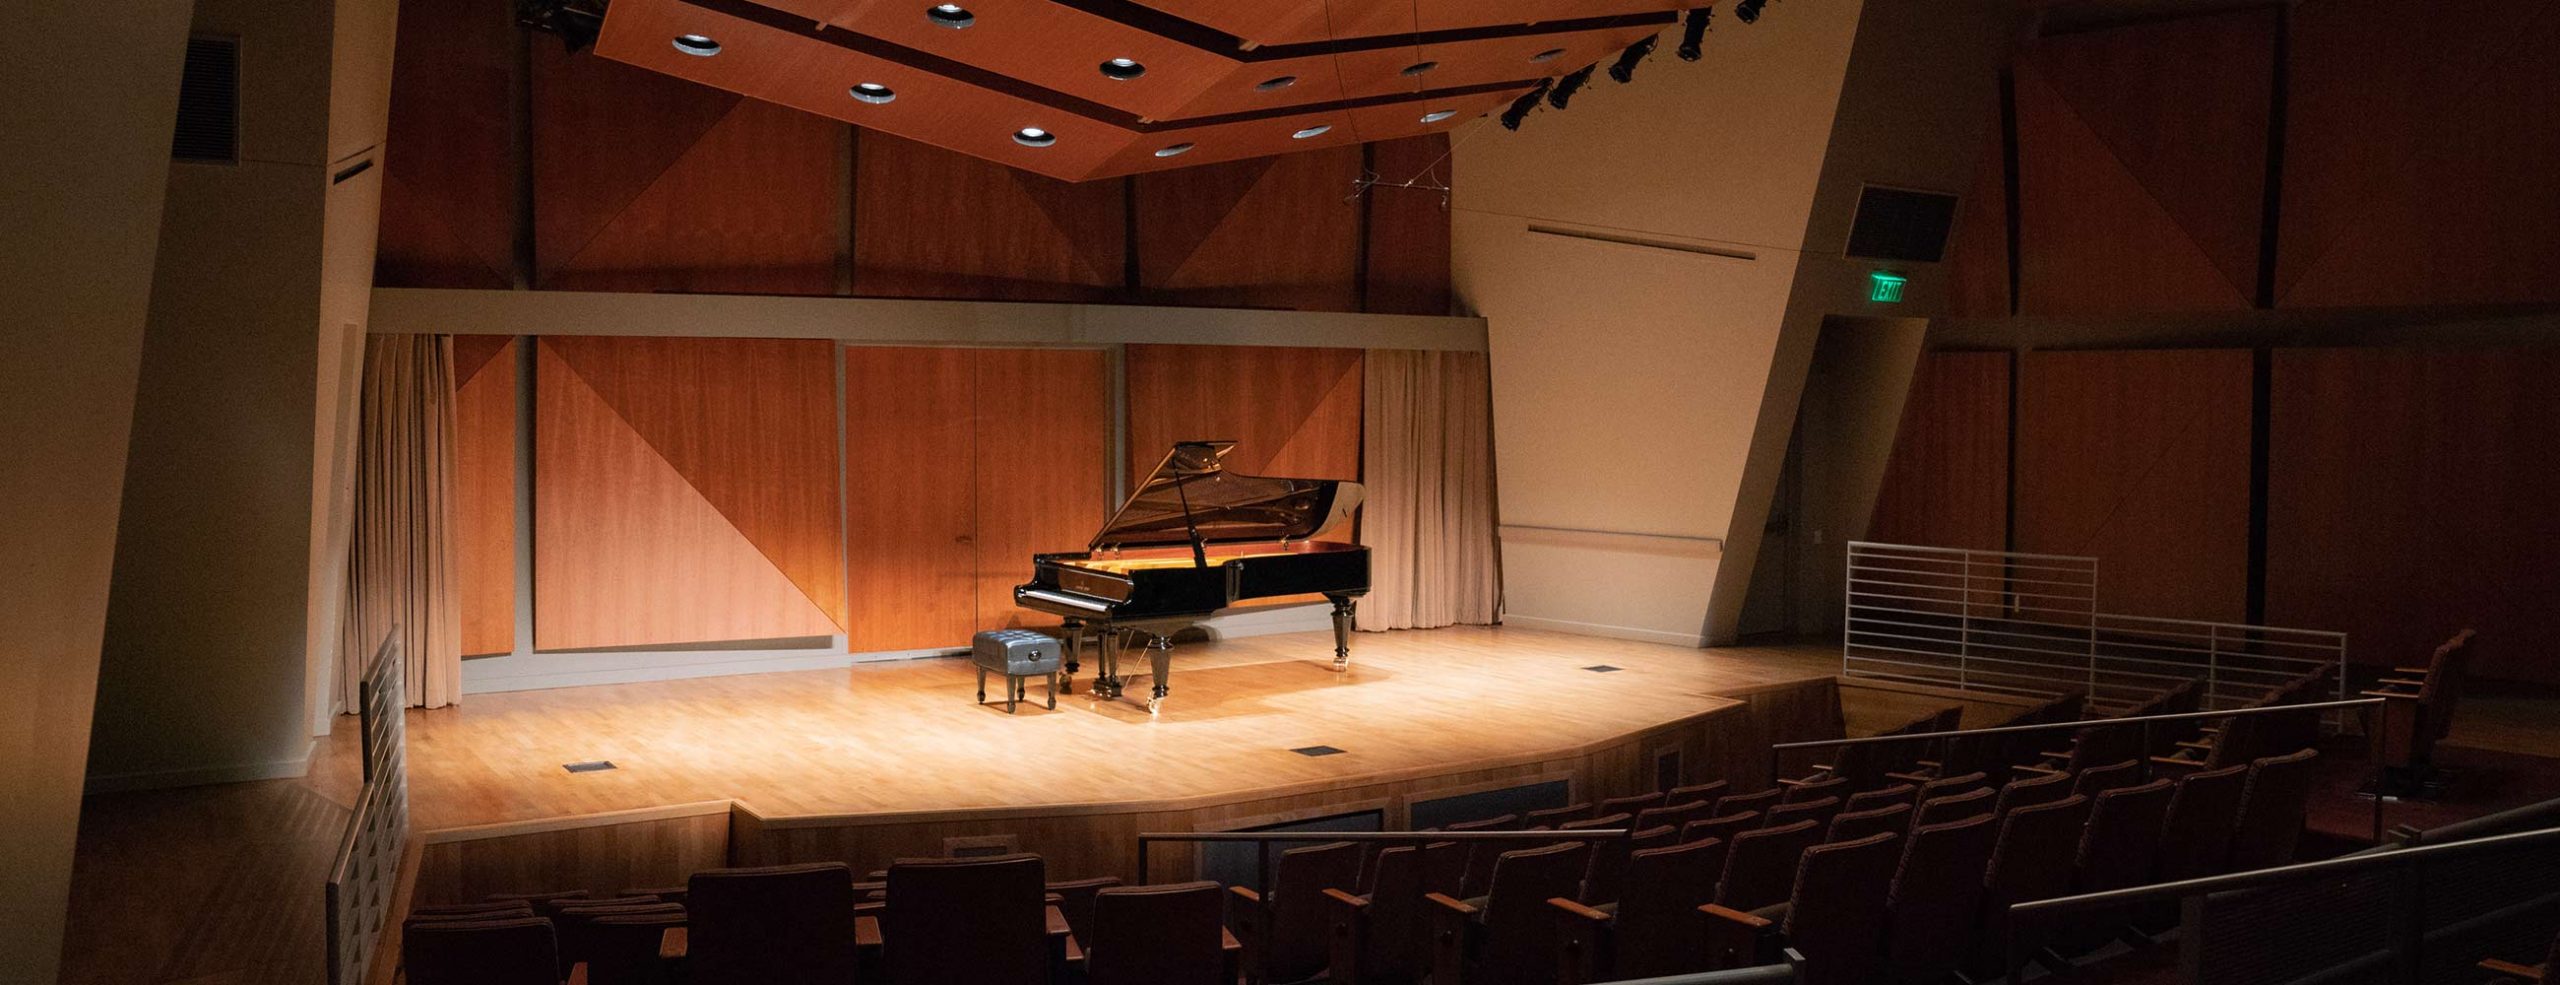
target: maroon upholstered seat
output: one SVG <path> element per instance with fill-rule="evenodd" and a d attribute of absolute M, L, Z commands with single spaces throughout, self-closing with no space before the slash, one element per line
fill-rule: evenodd
<path fill-rule="evenodd" d="M 1681 841 L 1679 829 L 1665 825 L 1636 831 L 1626 838 L 1589 843 L 1586 867 L 1578 892 L 1566 894 L 1568 898 L 1594 905 L 1616 901 L 1621 890 L 1627 862 L 1633 852 L 1676 844 Z"/>
<path fill-rule="evenodd" d="M 1089 941 L 1092 927 L 1093 901 L 1101 890 L 1122 884 L 1122 880 L 1114 875 L 1076 880 L 1047 882 L 1044 888 L 1048 895 L 1055 898 L 1055 902 L 1071 933 L 1080 941 Z"/>
<path fill-rule="evenodd" d="M 1645 809 L 1636 815 L 1633 825 L 1638 831 L 1666 825 L 1677 829 L 1689 821 L 1708 817 L 1711 805 L 1703 800 L 1695 800 L 1684 803 Z"/>
<path fill-rule="evenodd" d="M 2094 798 L 2107 791 L 2142 783 L 2141 763 L 2134 759 L 2127 759 L 2103 765 L 2091 766 L 2076 773 L 2071 789 L 2072 793 Z"/>
<path fill-rule="evenodd" d="M 2162 835 L 2174 789 L 2173 781 L 2163 778 L 2139 785 L 2115 788 L 2099 793 L 2094 800 L 2077 854 L 2073 887 L 2076 892 L 2093 892 L 2146 884 L 2158 867 Z"/>
<path fill-rule="evenodd" d="M 1986 787 L 1977 787 L 1962 793 L 1924 801 L 1912 821 L 1915 827 L 1944 823 L 1969 817 L 1994 815 L 1995 792 Z"/>
<path fill-rule="evenodd" d="M 1400 983 L 1417 981 L 1429 965 L 1424 920 L 1425 895 L 1435 892 L 1450 896 L 1458 891 L 1458 868 L 1463 862 L 1461 846 L 1447 841 L 1420 846 L 1404 845 L 1387 848 L 1375 857 L 1367 894 L 1355 895 L 1336 889 L 1325 890 L 1332 914 L 1333 940 L 1329 962 L 1330 978 L 1334 981 Z"/>
<path fill-rule="evenodd" d="M 662 937 L 668 928 L 687 926 L 687 917 L 680 908 L 675 912 L 597 916 L 587 922 L 582 931 L 588 985 L 659 985 L 668 980 L 660 955 Z"/>
<path fill-rule="evenodd" d="M 1665 802 L 1666 794 L 1661 791 L 1650 792 L 1601 800 L 1595 808 L 1594 815 L 1603 816 L 1618 813 L 1632 815 L 1644 809 L 1660 806 Z"/>
<path fill-rule="evenodd" d="M 431 920 L 404 924 L 402 939 L 403 957 L 408 982 L 418 985 L 557 985 L 559 978 L 557 952 L 551 921 L 543 917 L 519 916 L 477 920 Z"/>
<path fill-rule="evenodd" d="M 1997 819 L 2001 829 L 1985 876 L 1981 908 L 1980 932 L 1976 936 L 1976 971 L 1998 967 L 2007 930 L 2007 908 L 2014 903 L 2066 895 L 2070 890 L 2077 848 L 2089 810 L 2089 798 L 2073 795 L 2055 801 L 2018 807 Z"/>
<path fill-rule="evenodd" d="M 1692 802 L 1712 804 L 1729 789 L 1729 780 L 1714 780 L 1703 783 L 1676 787 L 1666 793 L 1663 803 L 1667 806 L 1675 806 Z"/>
<path fill-rule="evenodd" d="M 1588 847 L 1570 842 L 1506 852 L 1497 857 L 1488 894 L 1480 905 L 1435 894 L 1432 899 L 1433 985 L 1532 985 L 1554 981 L 1558 967 L 1555 945 L 1556 921 L 1546 900 L 1571 897 L 1583 875 Z"/>
<path fill-rule="evenodd" d="M 1823 778 L 1791 783 L 1781 787 L 1780 805 L 1810 802 L 1826 797 L 1843 797 L 1853 792 L 1848 779 L 1837 776 L 1829 776 Z"/>
<path fill-rule="evenodd" d="M 1461 842 L 1466 850 L 1467 860 L 1463 885 L 1463 893 L 1469 897 L 1483 894 L 1489 879 L 1494 858 L 1503 850 L 1503 843 L 1486 841 Z M 1505 814 L 1500 816 L 1444 825 L 1443 830 L 1457 833 L 1483 831 L 1516 830 L 1521 827 L 1520 816 L 1516 814 Z"/>
<path fill-rule="evenodd" d="M 970 858 L 902 859 L 887 870 L 887 902 L 880 924 L 885 963 L 892 980 L 905 985 L 1046 985 L 1052 970 L 1045 909 L 1044 864 L 1039 855 L 1020 853 Z"/>
<path fill-rule="evenodd" d="M 2293 863 L 2304 821 L 2316 750 L 2305 748 L 2287 755 L 2264 757 L 2252 762 L 2243 788 L 2239 812 L 2233 830 L 2229 868 L 2234 871 L 2269 867 Z"/>
<path fill-rule="evenodd" d="M 1594 804 L 1583 802 L 1564 806 L 1527 812 L 1523 817 L 1525 828 L 1552 828 L 1574 821 L 1587 819 L 1593 816 Z"/>
<path fill-rule="evenodd" d="M 1560 942 L 1576 981 L 1595 982 L 1669 975 L 1702 969 L 1704 960 L 1696 922 L 1696 909 L 1705 902 L 1723 862 L 1724 843 L 1710 839 L 1638 851 L 1628 861 L 1624 891 L 1614 905 L 1595 907 L 1564 900 L 1549 900 L 1558 912 Z"/>
<path fill-rule="evenodd" d="M 1681 842 L 1692 842 L 1707 838 L 1713 838 L 1730 843 L 1733 837 L 1744 831 L 1763 826 L 1761 815 L 1755 811 L 1746 811 L 1735 814 L 1692 821 L 1683 827 L 1680 837 Z"/>
<path fill-rule="evenodd" d="M 1156 886 L 1112 886 L 1099 889 L 1093 897 L 1092 936 L 1084 942 L 1088 985 L 1221 985 L 1222 975 L 1232 976 L 1223 958 L 1221 914 L 1222 891 L 1216 882 L 1200 881 Z"/>
<path fill-rule="evenodd" d="M 1721 817 L 1743 812 L 1764 810 L 1775 805 L 1784 792 L 1782 788 L 1774 788 L 1750 793 L 1729 793 L 1718 798 L 1708 816 Z"/>
<path fill-rule="evenodd" d="M 1732 910 L 1748 911 L 1786 901 L 1791 894 L 1798 861 L 1804 850 L 1818 843 L 1826 832 L 1809 819 L 1778 827 L 1767 827 L 1740 833 L 1731 841 L 1713 901 Z"/>
<path fill-rule="evenodd" d="M 1841 812 L 1842 800 L 1835 796 L 1827 796 L 1816 800 L 1781 804 L 1771 807 L 1765 812 L 1763 826 L 1783 826 L 1799 820 L 1810 820 L 1816 823 L 1819 829 L 1827 832 L 1831 819 Z"/>
<path fill-rule="evenodd" d="M 1815 985 L 1861 985 L 1871 980 L 1880 956 L 1889 889 L 1901 851 L 1901 835 L 1879 832 L 1858 840 L 1814 846 L 1803 852 L 1782 931 L 1787 946 L 1801 952 L 1807 960 L 1803 981 Z"/>
<path fill-rule="evenodd" d="M 600 918 L 626 916 L 671 916 L 680 924 L 684 922 L 685 912 L 681 905 L 659 901 L 633 901 L 621 899 L 564 905 L 552 919 L 559 952 L 562 977 L 567 977 L 569 967 L 579 962 L 591 962 L 595 959 L 591 923 Z"/>
<path fill-rule="evenodd" d="M 706 870 L 694 873 L 688 884 L 689 941 L 685 971 L 690 985 L 777 985 L 802 983 L 836 985 L 852 980 L 855 967 L 855 903 L 850 869 L 840 862 Z"/>
<path fill-rule="evenodd" d="M 2054 773 L 2026 777 L 2013 780 L 2001 788 L 1993 812 L 1997 816 L 2004 817 L 2011 812 L 2022 807 L 2061 800 L 2072 795 L 2075 780 L 2070 774 Z"/>
<path fill-rule="evenodd" d="M 1907 783 L 1898 783 L 1850 795 L 1844 802 L 1843 813 L 1853 813 L 1873 810 L 1894 804 L 1915 806 L 1914 797 L 1917 792 L 1917 786 Z"/>
<path fill-rule="evenodd" d="M 1922 782 L 1913 796 L 1914 806 L 1924 806 L 1930 800 L 1958 795 L 1976 789 L 1990 789 L 1988 774 L 1979 771 L 1939 777 Z"/>
<path fill-rule="evenodd" d="M 1348 890 L 1358 885 L 1360 849 L 1352 842 L 1333 842 L 1282 851 L 1271 870 L 1271 883 L 1260 893 L 1244 887 L 1230 887 L 1229 917 L 1237 936 L 1244 946 L 1244 959 L 1251 975 L 1263 981 L 1295 982 L 1323 973 L 1331 959 L 1330 940 L 1331 926 L 1327 890 Z"/>
<path fill-rule="evenodd" d="M 1885 964 L 1890 980 L 1905 983 L 1933 982 L 1950 977 L 1967 958 L 1997 829 L 1995 820 L 1987 813 L 1940 824 L 1917 827 L 1910 834 L 1887 897 Z"/>
<path fill-rule="evenodd" d="M 2220 873 L 2229 859 L 2231 842 L 2249 769 L 2245 764 L 2189 774 L 2176 780 L 2169 804 L 2154 879 L 2158 881 L 2175 881 Z"/>
<path fill-rule="evenodd" d="M 1826 841 L 1833 842 L 1854 841 L 1876 833 L 1900 833 L 1909 830 L 1914 811 L 1910 804 L 1898 802 L 1884 807 L 1854 813 L 1844 812 L 1835 816 L 1827 832 Z"/>

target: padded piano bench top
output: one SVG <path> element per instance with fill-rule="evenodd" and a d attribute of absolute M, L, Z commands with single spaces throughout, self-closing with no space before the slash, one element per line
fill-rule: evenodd
<path fill-rule="evenodd" d="M 1059 671 L 1062 665 L 1064 644 L 1055 638 L 1034 631 L 1011 629 L 979 631 L 973 639 L 972 655 L 975 663 L 983 669 L 1016 677 L 1048 675 Z"/>

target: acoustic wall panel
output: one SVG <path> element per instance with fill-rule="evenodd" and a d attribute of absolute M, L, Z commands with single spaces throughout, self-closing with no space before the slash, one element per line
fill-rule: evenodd
<path fill-rule="evenodd" d="M 1351 194 L 1362 169 L 1361 148 L 1350 146 L 1141 175 L 1135 181 L 1139 287 L 1147 300 L 1171 304 L 1333 311 L 1358 310 L 1360 207 Z"/>
<path fill-rule="evenodd" d="M 1127 449 L 1129 482 L 1140 482 L 1177 440 L 1230 439 L 1240 442 L 1227 461 L 1228 467 L 1249 474 L 1309 478 L 1358 479 L 1360 474 L 1363 351 L 1352 349 L 1233 346 L 1131 345 L 1126 356 Z"/>
<path fill-rule="evenodd" d="M 456 594 L 463 656 L 512 653 L 516 644 L 516 537 L 518 340 L 510 336 L 465 336 L 452 338 L 455 422 L 454 455 L 455 472 L 453 588 Z"/>
<path fill-rule="evenodd" d="M 858 346 L 845 348 L 846 558 L 850 596 L 847 631 L 850 650 L 864 652 L 965 645 L 977 625 L 978 562 L 975 496 L 974 368 L 970 349 Z"/>
<path fill-rule="evenodd" d="M 1932 352 L 1923 356 L 1916 370 L 1895 443 L 1882 480 L 1867 539 L 1879 542 L 1997 551 L 2006 549 L 2008 532 L 2011 377 L 2011 355 L 2006 352 Z"/>
<path fill-rule="evenodd" d="M 514 152 L 514 66 L 520 32 L 507 5 L 470 3 L 409 3 L 399 5 L 387 134 L 380 159 L 384 171 L 375 276 L 381 286 L 504 289 L 515 284 L 516 158 Z"/>
<path fill-rule="evenodd" d="M 538 649 L 588 649 L 826 637 L 838 631 L 836 620 L 789 577 L 563 355 L 556 339 L 544 339 L 537 347 L 535 473 L 535 636 Z"/>
<path fill-rule="evenodd" d="M 1106 300 L 1125 284 L 1127 247 L 1126 181 L 1067 183 L 876 131 L 857 134 L 854 185 L 854 293 L 862 296 L 996 299 L 1023 301 L 1091 302 Z"/>
<path fill-rule="evenodd" d="M 1451 240 L 1448 193 L 1439 189 L 1453 184 L 1454 162 L 1447 134 L 1433 134 L 1370 144 L 1370 168 L 1384 184 L 1368 189 L 1363 308 L 1371 312 L 1428 315 L 1449 315 L 1451 308 Z M 1397 187 L 1409 181 L 1424 187 Z"/>
<path fill-rule="evenodd" d="M 2560 667 L 2545 642 L 2560 636 L 2560 513 L 2550 508 L 2560 497 L 2560 395 L 2549 383 L 2560 376 L 2560 350 L 2297 349 L 2273 353 L 2266 574 L 2268 619 L 2274 623 L 2347 631 L 2354 660 L 2382 666 L 2420 665 L 2435 645 L 2461 628 L 2477 628 L 2472 674 L 2490 678 L 2560 683 Z"/>
<path fill-rule="evenodd" d="M 2029 352 L 2022 360 L 2017 422 L 2015 550 L 2100 558 L 2099 598 L 2108 612 L 2237 623 L 2246 617 L 2254 354 L 2246 350 L 2156 350 L 2134 351 Z"/>
<path fill-rule="evenodd" d="M 976 593 L 975 628 L 984 629 L 1057 624 L 1056 617 L 1016 607 L 1011 589 L 1029 579 L 1034 553 L 1083 550 L 1106 518 L 1108 382 L 1104 352 L 1096 350 L 970 349 L 973 366 Z"/>

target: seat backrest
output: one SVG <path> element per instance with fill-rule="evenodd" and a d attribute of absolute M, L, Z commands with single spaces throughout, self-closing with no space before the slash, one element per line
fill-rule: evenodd
<path fill-rule="evenodd" d="M 676 911 L 594 917 L 582 930 L 588 968 L 587 985 L 659 985 L 661 978 L 659 951 L 665 929 L 687 925 L 687 917 L 679 905 Z"/>
<path fill-rule="evenodd" d="M 2227 860 L 2249 767 L 2240 765 L 2192 773 L 2177 779 L 2169 802 L 2154 878 L 2159 881 L 2172 881 L 2218 874 Z"/>
<path fill-rule="evenodd" d="M 1842 802 L 1840 798 L 1828 796 L 1812 801 L 1780 804 L 1765 811 L 1764 826 L 1780 826 L 1793 823 L 1798 820 L 1812 820 L 1822 829 L 1827 830 L 1831 819 L 1841 812 Z"/>
<path fill-rule="evenodd" d="M 1666 793 L 1663 805 L 1674 806 L 1693 802 L 1711 805 L 1729 789 L 1729 780 L 1715 780 L 1698 784 L 1676 787 Z"/>
<path fill-rule="evenodd" d="M 1088 940 L 1091 932 L 1094 900 L 1102 889 L 1122 885 L 1122 880 L 1114 875 L 1077 880 L 1048 882 L 1044 887 L 1047 894 L 1058 897 L 1057 905 L 1071 932 L 1080 940 Z"/>
<path fill-rule="evenodd" d="M 1937 779 L 1927 781 L 1915 792 L 1913 800 L 1915 806 L 1922 806 L 1931 800 L 1953 796 L 1976 789 L 1989 789 L 1991 785 L 1985 772 L 1974 771 L 1954 774 L 1943 774 Z"/>
<path fill-rule="evenodd" d="M 1042 985 L 1049 975 L 1044 894 L 1044 865 L 1038 854 L 1018 853 L 971 858 L 909 859 L 895 861 L 887 871 L 887 907 L 881 917 L 881 934 L 889 976 L 903 985 Z"/>
<path fill-rule="evenodd" d="M 1329 888 L 1350 892 L 1358 877 L 1360 847 L 1354 842 L 1332 842 L 1290 849 L 1279 854 L 1263 899 L 1269 922 L 1268 938 L 1262 955 L 1268 975 L 1272 980 L 1293 981 L 1311 977 L 1325 968 L 1329 960 L 1330 911 L 1323 891 Z"/>
<path fill-rule="evenodd" d="M 1844 797 L 1851 792 L 1848 779 L 1838 776 L 1827 777 L 1784 787 L 1779 801 L 1780 805 L 1808 802 L 1827 797 Z"/>
<path fill-rule="evenodd" d="M 408 920 L 440 919 L 484 920 L 523 916 L 537 916 L 530 903 L 520 900 L 454 904 L 423 905 L 412 907 L 408 913 Z"/>
<path fill-rule="evenodd" d="M 1633 826 L 1641 830 L 1667 825 L 1676 829 L 1690 820 L 1706 818 L 1711 805 L 1704 801 L 1692 801 L 1686 803 L 1645 809 L 1636 815 Z"/>
<path fill-rule="evenodd" d="M 2093 797 L 2109 790 L 2141 783 L 2141 761 L 2129 758 L 2122 760 L 2087 766 L 2079 771 L 2071 788 L 2072 793 Z"/>
<path fill-rule="evenodd" d="M 1856 840 L 1814 846 L 1802 852 L 1783 929 L 1789 946 L 1807 958 L 1804 981 L 1818 985 L 1851 985 L 1870 981 L 1881 946 L 1888 891 L 1900 854 L 1900 835 L 1885 831 Z"/>
<path fill-rule="evenodd" d="M 594 959 L 595 936 L 592 930 L 593 922 L 601 918 L 627 916 L 674 916 L 681 922 L 685 911 L 681 905 L 659 901 L 617 901 L 564 905 L 552 919 L 559 955 L 560 977 L 566 979 L 571 965 Z"/>
<path fill-rule="evenodd" d="M 1444 891 L 1425 888 L 1426 846 L 1403 845 L 1386 848 L 1374 858 L 1371 868 L 1367 935 L 1361 940 L 1364 948 L 1359 965 L 1364 975 L 1375 974 L 1383 980 L 1399 980 L 1419 972 L 1419 946 L 1422 942 L 1423 897 L 1427 892 Z M 1436 844 L 1456 848 L 1453 842 Z"/>
<path fill-rule="evenodd" d="M 1908 981 L 1928 981 L 1948 977 L 1965 959 L 1997 830 L 1996 821 L 1986 813 L 1950 822 L 1914 828 L 1910 833 L 1888 894 L 1886 961 Z"/>
<path fill-rule="evenodd" d="M 1582 843 L 1569 842 L 1505 852 L 1497 857 L 1483 916 L 1485 948 L 1478 957 L 1479 967 L 1507 969 L 1488 977 L 1502 981 L 1510 970 L 1537 969 L 1545 973 L 1527 980 L 1551 980 L 1556 966 L 1555 947 L 1557 923 L 1547 899 L 1573 897 L 1585 869 L 1589 849 Z"/>
<path fill-rule="evenodd" d="M 1578 830 L 1624 828 L 1632 827 L 1634 818 L 1631 814 L 1620 812 L 1574 821 L 1565 822 L 1557 826 L 1558 830 Z"/>
<path fill-rule="evenodd" d="M 2252 762 L 2242 791 L 2240 807 L 2233 830 L 2229 868 L 2235 871 L 2291 864 L 2303 826 L 2317 751 L 2306 748 L 2288 755 L 2265 757 Z"/>
<path fill-rule="evenodd" d="M 2095 796 L 2077 853 L 2074 889 L 2079 892 L 2093 892 L 2143 884 L 2156 871 L 2163 830 L 2175 786 L 2166 778 L 2143 784 L 2109 789 Z"/>
<path fill-rule="evenodd" d="M 1843 804 L 1843 813 L 1853 813 L 1873 810 L 1892 804 L 1912 805 L 1917 789 L 1915 785 L 1907 783 L 1897 783 L 1892 785 L 1850 795 Z"/>
<path fill-rule="evenodd" d="M 1489 880 L 1494 859 L 1505 847 L 1504 843 L 1489 841 L 1462 842 L 1467 857 L 1461 895 L 1469 897 L 1483 895 Z M 1520 815 L 1507 814 L 1499 816 L 1446 825 L 1443 830 L 1459 833 L 1481 831 L 1516 830 L 1520 827 Z"/>
<path fill-rule="evenodd" d="M 1582 820 L 1592 817 L 1594 804 L 1583 802 L 1559 807 L 1530 811 L 1524 815 L 1524 827 L 1529 828 L 1549 827 L 1554 828 L 1573 821 Z"/>
<path fill-rule="evenodd" d="M 2004 816 L 2022 807 L 2059 800 L 2071 795 L 2076 778 L 2067 773 L 2051 773 L 2012 780 L 2000 789 L 1994 811 L 1995 815 Z"/>
<path fill-rule="evenodd" d="M 2069 722 L 2082 719 L 2086 704 L 2086 695 L 2074 692 L 2058 696 L 2028 710 L 2012 721 L 2017 725 L 2039 725 Z M 2002 767 L 2033 762 L 2040 758 L 2040 753 L 2060 740 L 2061 733 L 2054 731 L 2010 734 L 1993 738 L 2001 740 L 2002 760 L 1997 765 Z"/>
<path fill-rule="evenodd" d="M 1737 834 L 1731 841 L 1713 901 L 1730 909 L 1748 911 L 1788 900 L 1792 892 L 1798 860 L 1804 850 L 1818 843 L 1825 832 L 1810 819 L 1778 827 L 1766 827 Z"/>
<path fill-rule="evenodd" d="M 1154 886 L 1114 886 L 1098 890 L 1094 898 L 1092 937 L 1084 941 L 1088 985 L 1217 985 L 1224 970 L 1222 951 L 1222 889 L 1217 882 L 1198 881 Z"/>
<path fill-rule="evenodd" d="M 1600 800 L 1595 809 L 1595 815 L 1607 815 L 1617 813 L 1632 815 L 1644 809 L 1660 806 L 1664 803 L 1666 795 L 1663 791 L 1650 792 Z"/>
<path fill-rule="evenodd" d="M 854 974 L 855 902 L 851 869 L 841 863 L 813 863 L 796 865 L 700 870 L 689 879 L 686 904 L 689 920 L 688 975 L 693 985 L 765 985 L 769 983 L 839 983 Z"/>
<path fill-rule="evenodd" d="M 403 927 L 402 944 L 407 980 L 418 985 L 555 985 L 559 981 L 557 952 L 552 923 L 543 917 L 520 916 L 478 920 L 443 919 L 408 923 Z"/>
<path fill-rule="evenodd" d="M 1727 844 L 1714 838 L 1637 851 L 1628 859 L 1623 891 L 1617 902 L 1613 940 L 1616 964 L 1613 977 L 1624 979 L 1660 976 L 1695 968 L 1698 907 L 1708 902 L 1715 880 L 1723 865 Z"/>
<path fill-rule="evenodd" d="M 2070 888 L 2077 848 L 2089 809 L 2089 798 L 2072 795 L 2059 800 L 2019 807 L 1999 817 L 2000 831 L 1984 878 L 1985 905 L 2001 909 L 2012 903 L 2064 895 Z"/>
<path fill-rule="evenodd" d="M 2448 732 L 2465 685 L 2471 643 L 2476 631 L 2466 628 L 2437 648 L 2430 661 L 2428 673 L 2419 698 L 2423 711 L 2423 741 L 2430 743 L 2443 738 Z"/>
<path fill-rule="evenodd" d="M 2117 725 L 2079 729 L 2072 737 L 2070 749 L 2070 768 L 2076 772 L 2139 759 L 2144 753 L 2142 726 Z M 2152 713 L 2143 709 L 2137 709 L 2126 716 Z"/>
<path fill-rule="evenodd" d="M 1763 810 L 1775 805 L 1784 793 L 1778 787 L 1747 793 L 1728 793 L 1718 798 L 1707 816 L 1716 817 L 1726 816 L 1746 811 Z"/>
<path fill-rule="evenodd" d="M 1734 836 L 1745 830 L 1761 827 L 1762 816 L 1756 811 L 1747 811 L 1736 814 L 1691 821 L 1683 827 L 1679 840 L 1690 843 L 1705 838 L 1714 838 L 1729 843 Z"/>
<path fill-rule="evenodd" d="M 1914 810 L 1909 803 L 1897 802 L 1881 808 L 1858 812 L 1844 812 L 1834 817 L 1828 830 L 1826 841 L 1833 842 L 1854 841 L 1876 833 L 1900 833 L 1908 830 Z"/>
<path fill-rule="evenodd" d="M 1914 827 L 1945 823 L 1979 815 L 1993 815 L 1997 794 L 1987 787 L 1978 787 L 1962 793 L 1931 799 L 1921 804 L 1913 819 Z"/>

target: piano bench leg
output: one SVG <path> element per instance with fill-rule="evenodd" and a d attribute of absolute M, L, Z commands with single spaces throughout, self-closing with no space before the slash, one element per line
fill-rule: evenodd
<path fill-rule="evenodd" d="M 1059 691 L 1060 675 L 1053 671 L 1048 677 L 1048 688 L 1046 696 L 1046 708 L 1054 710 L 1056 707 L 1056 699 Z"/>
<path fill-rule="evenodd" d="M 982 667 L 977 670 L 977 694 L 976 699 L 979 704 L 985 704 L 985 694 L 986 670 Z"/>

